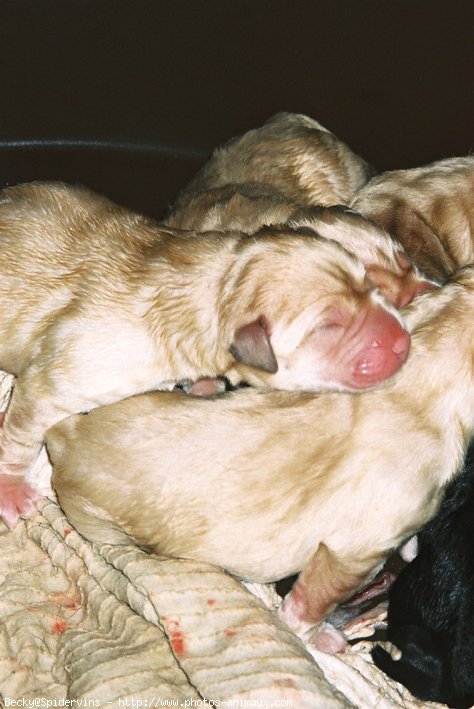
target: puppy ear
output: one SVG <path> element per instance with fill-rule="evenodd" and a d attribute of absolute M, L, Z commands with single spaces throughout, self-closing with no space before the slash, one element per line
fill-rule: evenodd
<path fill-rule="evenodd" d="M 259 318 L 237 329 L 234 335 L 234 340 L 230 348 L 230 351 L 237 361 L 273 374 L 278 371 L 278 364 L 271 345 L 269 335 L 270 329 L 268 321 L 265 316 L 260 316 Z"/>
<path fill-rule="evenodd" d="M 388 208 L 369 211 L 364 215 L 386 230 L 400 242 L 408 255 L 423 273 L 436 280 L 443 284 L 452 272 L 456 269 L 456 265 L 437 234 L 431 227 L 416 211 L 409 208 L 400 207 L 396 208 L 388 207 Z"/>

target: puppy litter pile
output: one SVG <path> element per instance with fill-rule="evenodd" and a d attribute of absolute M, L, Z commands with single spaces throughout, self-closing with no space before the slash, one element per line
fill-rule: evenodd
<path fill-rule="evenodd" d="M 70 526 L 57 505 L 49 484 L 51 471 L 44 449 L 31 474 L 32 481 L 47 495 L 34 519 L 22 520 L 13 531 L 0 527 L 0 696 L 6 706 L 9 699 L 96 700 L 107 706 L 119 706 L 119 699 L 142 700 L 142 706 L 174 705 L 179 706 L 205 706 L 203 701 L 248 700 L 247 706 L 259 706 L 258 700 L 299 709 L 343 707 L 376 708 L 441 706 L 413 700 L 406 689 L 388 679 L 370 663 L 370 641 L 362 640 L 343 655 L 330 656 L 314 651 L 313 658 L 274 613 L 278 600 L 272 588 L 255 584 L 244 587 L 240 582 L 216 568 L 192 562 L 152 557 L 134 547 L 94 546 L 82 539 Z M 11 389 L 12 377 L 0 372 L 0 410 L 4 409 Z M 366 634 L 359 627 L 358 636 Z"/>

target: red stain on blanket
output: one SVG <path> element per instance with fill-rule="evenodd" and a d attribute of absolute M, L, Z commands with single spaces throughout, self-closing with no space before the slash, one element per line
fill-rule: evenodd
<path fill-rule="evenodd" d="M 186 646 L 184 633 L 180 630 L 180 623 L 178 620 L 170 619 L 162 615 L 161 619 L 169 638 L 171 645 L 173 651 L 178 658 L 185 654 L 186 650 Z"/>
<path fill-rule="evenodd" d="M 51 627 L 51 630 L 52 634 L 56 635 L 60 635 L 65 632 L 68 628 L 69 627 L 67 621 L 66 621 L 62 619 L 58 619 Z"/>

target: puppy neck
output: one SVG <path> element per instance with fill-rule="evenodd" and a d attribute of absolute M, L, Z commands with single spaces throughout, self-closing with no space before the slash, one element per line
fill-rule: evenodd
<path fill-rule="evenodd" d="M 211 377 L 221 374 L 231 365 L 233 359 L 223 341 L 219 316 L 219 303 L 222 293 L 222 276 L 228 269 L 235 243 L 239 241 L 239 235 L 212 233 L 198 234 L 183 232 L 180 239 L 178 232 L 172 231 L 170 240 L 161 243 L 158 255 L 147 260 L 142 275 L 142 292 L 145 305 L 142 315 L 146 322 L 152 339 L 161 359 L 169 363 L 163 377 L 168 381 L 187 378 Z M 166 268 L 162 267 L 165 260 Z"/>

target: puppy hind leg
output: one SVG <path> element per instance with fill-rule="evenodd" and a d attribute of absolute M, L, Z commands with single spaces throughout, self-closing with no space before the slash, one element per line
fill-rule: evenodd
<path fill-rule="evenodd" d="M 372 566 L 363 573 L 357 572 L 330 550 L 324 543 L 321 543 L 307 566 L 301 572 L 291 590 L 284 600 L 279 610 L 280 615 L 294 632 L 310 646 L 331 653 L 343 651 L 347 643 L 342 633 L 328 623 L 320 624 L 338 604 L 349 596 L 366 578 Z"/>

